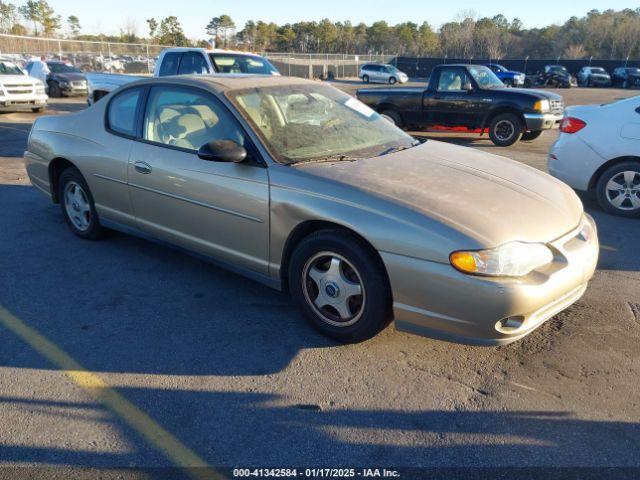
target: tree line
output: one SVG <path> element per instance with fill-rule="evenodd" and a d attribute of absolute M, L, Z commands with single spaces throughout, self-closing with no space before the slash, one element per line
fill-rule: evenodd
<path fill-rule="evenodd" d="M 324 20 L 279 24 L 248 20 L 242 28 L 238 28 L 232 18 L 225 14 L 214 17 L 204 26 L 203 32 L 219 46 L 262 52 L 376 54 L 462 58 L 557 58 L 577 59 L 591 57 L 603 59 L 640 58 L 640 8 L 619 10 L 592 10 L 581 17 L 572 17 L 561 25 L 551 25 L 540 28 L 525 28 L 522 21 L 516 18 L 510 20 L 501 14 L 491 17 L 481 17 L 472 11 L 461 12 L 453 20 L 435 28 L 426 20 L 420 23 L 406 21 L 392 26 L 383 20 L 369 24 Z M 139 34 L 138 25 L 133 21 L 124 22 L 118 35 L 82 35 L 79 17 L 72 15 L 63 20 L 45 0 L 29 0 L 20 5 L 0 0 L 0 33 L 31 34 L 38 36 L 64 36 L 76 39 L 118 41 L 133 43 L 149 42 L 180 46 L 207 45 L 207 41 L 188 39 L 177 17 L 171 16 L 161 19 L 150 18 L 146 20 L 146 32 Z"/>

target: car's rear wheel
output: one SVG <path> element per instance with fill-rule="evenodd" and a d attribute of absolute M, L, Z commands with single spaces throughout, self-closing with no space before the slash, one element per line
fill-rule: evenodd
<path fill-rule="evenodd" d="M 382 116 L 393 122 L 397 127 L 401 128 L 403 127 L 403 123 L 402 118 L 399 113 L 393 110 L 386 110 L 381 112 L 381 116 Z"/>
<path fill-rule="evenodd" d="M 36 107 L 31 109 L 33 113 L 41 113 L 45 111 L 45 107 Z"/>
<path fill-rule="evenodd" d="M 596 187 L 596 195 L 599 205 L 607 212 L 621 216 L 635 218 L 640 218 L 640 162 L 634 161 L 627 161 L 616 164 L 604 171 L 599 178 Z"/>
<path fill-rule="evenodd" d="M 365 83 L 369 83 L 370 81 L 370 79 L 368 75 L 364 75 L 362 78 L 363 82 Z"/>
<path fill-rule="evenodd" d="M 622 85 L 621 83 L 621 88 L 625 89 L 628 88 L 628 84 L 627 80 L 623 80 Z"/>
<path fill-rule="evenodd" d="M 393 77 L 390 77 L 388 82 L 390 82 L 388 83 L 392 85 L 396 83 L 397 83 L 397 79 L 396 78 L 392 76 Z"/>
<path fill-rule="evenodd" d="M 356 237 L 340 230 L 324 230 L 310 235 L 299 244 L 293 253 L 288 274 L 289 287 L 292 297 L 312 325 L 322 333 L 346 343 L 360 342 L 374 336 L 386 326 L 391 319 L 391 295 L 385 271 L 381 261 L 369 247 Z"/>
<path fill-rule="evenodd" d="M 58 185 L 59 189 L 58 194 L 64 218 L 73 233 L 81 238 L 95 240 L 102 238 L 104 234 L 104 230 L 100 224 L 98 216 L 95 208 L 94 201 L 88 186 L 81 173 L 74 167 L 69 167 L 63 171 L 59 178 Z"/>
<path fill-rule="evenodd" d="M 498 146 L 510 146 L 520 140 L 523 132 L 523 126 L 518 116 L 512 113 L 504 113 L 495 116 L 491 121 L 489 127 L 489 135 L 492 142 Z"/>
<path fill-rule="evenodd" d="M 521 141 L 532 141 L 540 137 L 543 132 L 543 131 L 539 130 L 541 131 L 530 131 L 523 133 L 522 138 L 521 136 Z"/>

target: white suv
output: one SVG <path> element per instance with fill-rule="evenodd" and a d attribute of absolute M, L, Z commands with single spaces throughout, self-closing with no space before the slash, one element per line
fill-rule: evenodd
<path fill-rule="evenodd" d="M 35 112 L 40 112 L 44 110 L 46 106 L 48 97 L 45 92 L 45 87 L 40 80 L 29 77 L 22 69 L 12 62 L 0 59 L 0 110 L 17 110 L 30 109 Z"/>
<path fill-rule="evenodd" d="M 391 84 L 400 83 L 406 83 L 409 79 L 408 75 L 394 67 L 396 66 L 385 64 L 366 64 L 361 67 L 359 74 L 359 78 L 365 83 L 387 83 Z"/>

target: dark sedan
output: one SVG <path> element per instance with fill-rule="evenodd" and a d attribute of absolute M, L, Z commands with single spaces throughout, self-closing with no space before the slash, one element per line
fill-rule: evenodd
<path fill-rule="evenodd" d="M 619 67 L 614 70 L 612 77 L 612 81 L 614 86 L 619 86 L 622 88 L 640 88 L 640 68 L 630 67 Z"/>

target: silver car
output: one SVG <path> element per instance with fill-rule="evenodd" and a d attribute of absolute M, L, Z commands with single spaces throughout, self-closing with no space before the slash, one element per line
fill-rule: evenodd
<path fill-rule="evenodd" d="M 409 78 L 407 74 L 398 70 L 396 66 L 385 64 L 365 64 L 360 68 L 359 77 L 365 83 L 383 83 L 387 84 L 404 83 L 408 82 Z"/>
<path fill-rule="evenodd" d="M 281 77 L 227 77 L 185 76 L 144 80 L 122 87 L 88 109 L 75 114 L 39 118 L 33 125 L 24 157 L 31 183 L 59 204 L 70 229 L 80 238 L 99 239 L 109 227 L 180 246 L 278 289 L 287 288 L 305 315 L 318 330 L 345 342 L 357 342 L 375 335 L 393 319 L 400 330 L 457 341 L 488 345 L 503 344 L 519 339 L 582 296 L 595 269 L 598 253 L 596 227 L 572 189 L 548 175 L 508 159 L 435 141 L 421 144 L 357 100 L 332 87 L 307 80 Z"/>

